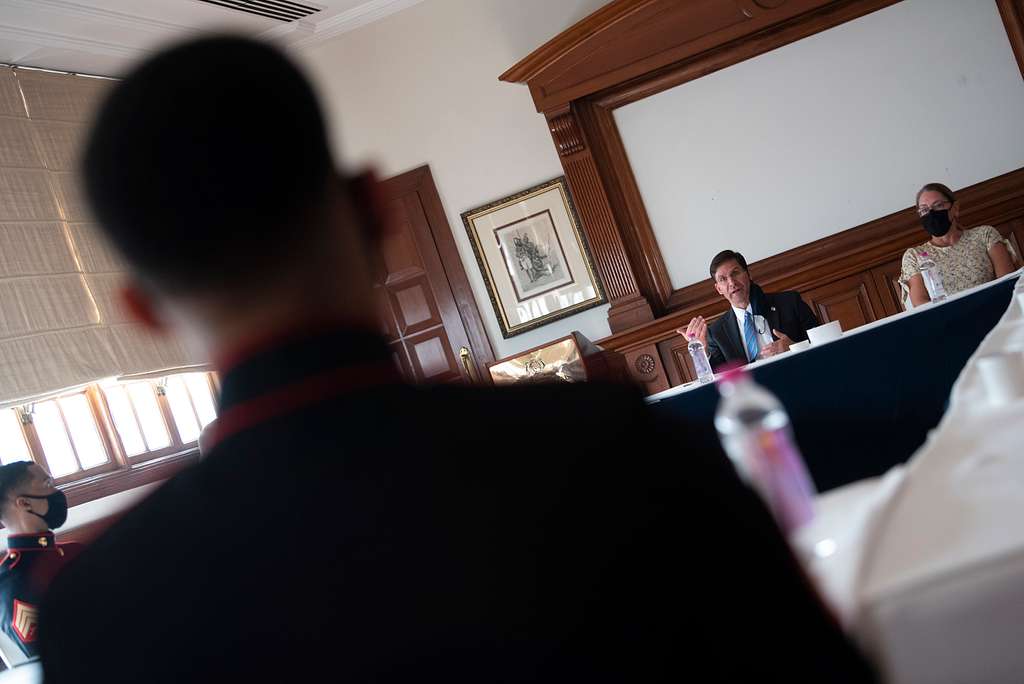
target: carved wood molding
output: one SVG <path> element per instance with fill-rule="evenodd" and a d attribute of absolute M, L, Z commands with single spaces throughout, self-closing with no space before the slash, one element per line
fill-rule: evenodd
<path fill-rule="evenodd" d="M 788 290 L 808 291 L 879 267 L 899 258 L 905 250 L 924 242 L 927 237 L 912 206 L 898 212 L 750 264 L 751 278 L 769 292 Z M 677 306 L 671 313 L 651 322 L 597 341 L 602 347 L 625 353 L 654 344 L 672 343 L 678 336 L 674 329 L 686 325 L 696 314 L 713 319 L 728 308 L 709 279 L 680 290 L 672 297 Z M 965 226 L 1006 224 L 1024 218 L 1024 167 L 958 191 L 957 196 L 961 204 L 961 220 Z"/>
<path fill-rule="evenodd" d="M 595 266 L 611 305 L 609 313 L 609 327 L 615 332 L 652 320 L 654 315 L 647 301 L 640 292 L 614 215 L 598 170 L 593 151 L 582 128 L 576 111 L 563 111 L 548 119 L 548 123 L 580 217 L 581 225 L 595 261 Z"/>
<path fill-rule="evenodd" d="M 738 40 L 751 41 L 756 34 L 798 17 L 806 26 L 809 35 L 829 27 L 822 22 L 825 15 L 845 15 L 837 24 L 900 0 L 704 0 L 700 2 L 680 2 L 676 0 L 615 0 L 546 43 L 501 75 L 499 80 L 528 84 L 538 111 L 549 112 L 604 90 L 635 80 L 642 81 L 663 68 Z M 779 43 L 760 50 L 759 54 L 785 43 Z M 765 36 L 757 36 L 755 44 L 765 40 Z M 799 39 L 799 35 L 786 41 Z"/>
<path fill-rule="evenodd" d="M 582 134 L 572 114 L 567 113 L 555 117 L 549 120 L 549 128 L 560 156 L 567 156 L 584 150 L 585 146 Z"/>
<path fill-rule="evenodd" d="M 1022 76 L 1024 76 L 1024 0 L 996 0 L 997 5 Z"/>

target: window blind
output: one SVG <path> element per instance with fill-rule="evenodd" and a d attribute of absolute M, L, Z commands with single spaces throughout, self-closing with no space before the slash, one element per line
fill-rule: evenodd
<path fill-rule="evenodd" d="M 154 335 L 130 320 L 117 299 L 117 289 L 127 269 L 117 253 L 105 242 L 81 194 L 77 168 L 78 151 L 84 140 L 93 111 L 110 84 L 110 80 L 0 66 L 0 407 L 23 403 L 106 377 L 177 370 L 200 366 L 204 360 L 191 358 L 185 346 L 173 338 Z"/>

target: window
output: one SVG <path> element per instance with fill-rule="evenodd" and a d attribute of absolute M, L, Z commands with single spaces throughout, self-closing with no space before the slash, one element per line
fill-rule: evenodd
<path fill-rule="evenodd" d="M 201 430 L 216 418 L 215 403 L 209 373 L 188 373 L 169 376 L 156 380 L 143 380 L 109 384 L 103 387 L 103 393 L 118 438 L 125 456 L 131 460 L 156 457 L 176 451 L 197 442 Z"/>
<path fill-rule="evenodd" d="M 108 474 L 124 476 L 125 489 L 148 481 L 138 473 L 170 474 L 174 464 L 183 465 L 194 453 L 200 431 L 216 418 L 214 374 L 198 372 L 172 375 L 155 380 L 109 381 L 19 408 L 0 409 L 0 463 L 6 464 L 21 460 L 34 461 L 44 466 L 59 485 L 91 488 L 92 495 L 82 500 L 121 491 L 104 479 Z"/>
<path fill-rule="evenodd" d="M 188 374 L 172 376 L 167 379 L 166 394 L 182 441 L 190 442 L 197 440 L 202 429 L 215 419 L 216 415 L 210 385 L 204 374 Z"/>
<path fill-rule="evenodd" d="M 162 451 L 173 444 L 162 412 L 158 402 L 155 384 L 148 381 L 139 381 L 104 388 L 104 392 L 112 418 L 126 456 L 133 457 Z"/>
<path fill-rule="evenodd" d="M 89 397 L 83 392 L 35 404 L 31 412 L 34 431 L 41 447 L 43 459 L 52 477 L 56 480 L 81 472 L 89 471 L 112 463 L 110 451 L 101 438 Z"/>
<path fill-rule="evenodd" d="M 0 464 L 6 465 L 18 461 L 31 461 L 32 459 L 22 427 L 20 414 L 17 409 L 0 409 Z"/>

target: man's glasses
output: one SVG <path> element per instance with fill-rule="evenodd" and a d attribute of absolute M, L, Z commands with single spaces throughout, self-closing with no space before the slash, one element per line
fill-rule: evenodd
<path fill-rule="evenodd" d="M 922 205 L 917 208 L 918 215 L 922 217 L 933 211 L 939 211 L 948 210 L 952 205 L 948 200 L 942 200 L 934 203 L 930 206 Z"/>

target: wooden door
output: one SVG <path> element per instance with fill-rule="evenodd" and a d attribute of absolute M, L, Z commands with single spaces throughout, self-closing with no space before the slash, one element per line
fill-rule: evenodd
<path fill-rule="evenodd" d="M 436 383 L 490 381 L 486 366 L 494 358 L 450 228 L 428 166 L 423 166 L 382 182 L 383 193 L 390 216 L 390 232 L 383 238 L 375 276 L 375 285 L 383 314 L 383 329 L 397 364 L 408 381 Z"/>
<path fill-rule="evenodd" d="M 883 317 L 886 315 L 881 299 L 878 294 L 870 272 L 862 272 L 801 293 L 802 297 L 810 306 L 822 324 L 832 321 L 840 321 L 844 331 L 850 330 Z"/>

